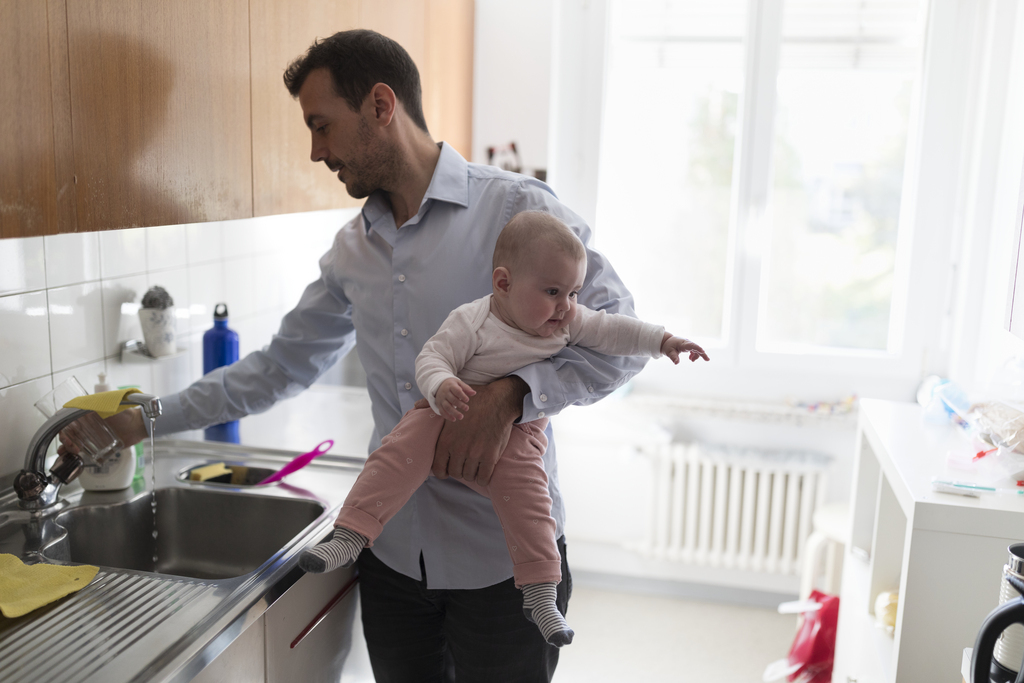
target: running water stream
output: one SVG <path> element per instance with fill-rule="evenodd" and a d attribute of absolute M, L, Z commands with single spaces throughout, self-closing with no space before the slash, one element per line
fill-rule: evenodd
<path fill-rule="evenodd" d="M 152 536 L 154 540 L 153 551 L 153 571 L 157 572 L 158 554 L 158 544 L 157 505 L 156 482 L 155 443 L 155 418 L 150 418 L 150 445 L 151 505 L 153 524 Z"/>

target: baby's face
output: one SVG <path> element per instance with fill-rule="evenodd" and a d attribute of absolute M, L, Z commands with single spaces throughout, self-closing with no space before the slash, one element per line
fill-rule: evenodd
<path fill-rule="evenodd" d="M 586 261 L 576 259 L 557 250 L 551 250 L 535 257 L 529 266 L 512 275 L 509 293 L 509 314 L 516 327 L 534 336 L 548 337 L 571 322 L 576 313 L 577 295 L 583 285 L 586 273 Z"/>

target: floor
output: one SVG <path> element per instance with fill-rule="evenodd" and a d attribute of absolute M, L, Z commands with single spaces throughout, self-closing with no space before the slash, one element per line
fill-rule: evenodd
<path fill-rule="evenodd" d="M 767 664 L 786 655 L 795 633 L 796 616 L 779 614 L 774 609 L 709 602 L 618 590 L 576 582 L 567 618 L 576 635 L 573 643 L 563 649 L 554 681 L 558 683 L 621 683 L 625 681 L 641 681 L 648 683 L 713 680 L 720 683 L 758 683 Z M 367 683 L 373 680 L 365 650 L 361 647 L 351 654 L 341 683 Z M 363 641 L 360 628 L 355 642 Z"/>

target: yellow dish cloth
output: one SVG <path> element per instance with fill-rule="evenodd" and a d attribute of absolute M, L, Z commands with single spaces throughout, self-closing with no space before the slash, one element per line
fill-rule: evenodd
<path fill-rule="evenodd" d="M 26 565 L 16 556 L 9 554 L 0 554 L 0 613 L 9 618 L 18 617 L 84 588 L 92 581 L 98 571 L 97 566 L 65 566 L 45 564 Z"/>
<path fill-rule="evenodd" d="M 127 388 L 76 397 L 65 403 L 64 407 L 80 408 L 97 412 L 101 418 L 106 418 L 134 406 L 128 405 L 124 407 L 121 403 L 125 397 L 134 393 L 142 393 L 136 388 Z"/>

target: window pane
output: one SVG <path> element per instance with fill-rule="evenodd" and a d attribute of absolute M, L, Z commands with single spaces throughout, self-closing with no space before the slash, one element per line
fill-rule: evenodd
<path fill-rule="evenodd" d="M 757 342 L 758 350 L 795 351 L 811 346 L 885 351 L 890 345 L 889 332 L 898 228 L 911 101 L 920 69 L 922 3 L 915 0 L 834 1 L 827 3 L 791 0 L 784 5 L 773 153 L 771 200 L 771 245 L 762 275 L 762 305 Z"/>
<path fill-rule="evenodd" d="M 747 1 L 743 0 L 643 2 L 613 1 L 602 142 L 595 246 L 613 257 L 617 270 L 634 293 L 639 314 L 678 333 L 706 338 L 722 337 L 728 277 L 728 251 L 738 103 L 742 84 Z"/>

